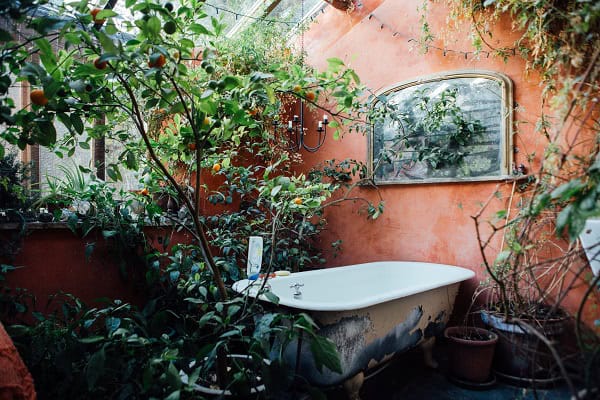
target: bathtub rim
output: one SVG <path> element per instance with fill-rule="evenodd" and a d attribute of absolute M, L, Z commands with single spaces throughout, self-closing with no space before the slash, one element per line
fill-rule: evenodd
<path fill-rule="evenodd" d="M 358 299 L 350 302 L 338 303 L 333 302 L 324 304 L 320 302 L 303 299 L 295 299 L 292 295 L 284 297 L 273 293 L 279 297 L 279 303 L 276 304 L 299 310 L 314 311 L 348 311 L 361 309 L 373 306 L 378 304 L 403 298 L 416 294 L 439 288 L 453 285 L 470 279 L 475 276 L 475 272 L 469 269 L 452 265 L 417 261 L 373 261 L 345 266 L 331 267 L 308 271 L 303 271 L 286 276 L 271 278 L 280 281 L 290 281 L 291 284 L 297 279 L 299 275 L 317 275 L 329 271 L 353 268 L 357 269 L 364 268 L 368 265 L 388 263 L 429 265 L 438 267 L 451 268 L 460 271 L 463 275 L 444 280 L 437 280 L 434 282 L 426 282 L 423 284 L 379 294 L 362 299 Z M 251 293 L 248 289 L 257 282 L 244 279 L 235 282 L 232 286 L 233 290 L 242 295 L 247 295 L 254 298 L 255 294 Z M 259 296 L 260 300 L 275 304 L 267 298 L 263 295 Z"/>

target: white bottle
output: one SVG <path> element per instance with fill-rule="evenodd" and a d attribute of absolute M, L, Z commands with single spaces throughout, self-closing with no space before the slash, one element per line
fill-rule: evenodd
<path fill-rule="evenodd" d="M 257 279 L 259 274 L 262 263 L 263 243 L 263 238 L 258 236 L 250 236 L 249 239 L 248 257 L 247 266 L 247 275 L 249 279 Z"/>

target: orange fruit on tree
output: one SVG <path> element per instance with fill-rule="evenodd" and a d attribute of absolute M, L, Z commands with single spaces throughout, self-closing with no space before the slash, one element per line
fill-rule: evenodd
<path fill-rule="evenodd" d="M 195 151 L 196 149 L 196 143 L 194 142 L 188 144 L 188 149 L 192 151 Z"/>
<path fill-rule="evenodd" d="M 303 203 L 302 198 L 298 197 L 296 197 L 293 201 L 293 203 L 297 205 L 301 205 Z"/>
<path fill-rule="evenodd" d="M 97 58 L 94 62 L 95 69 L 96 68 L 100 70 L 104 70 L 107 66 L 108 65 L 107 61 L 101 61 L 100 58 Z"/>
<path fill-rule="evenodd" d="M 316 97 L 316 94 L 314 92 L 310 91 L 306 93 L 306 99 L 310 101 L 314 101 Z"/>
<path fill-rule="evenodd" d="M 299 93 L 302 89 L 303 88 L 299 85 L 295 85 L 293 88 L 293 91 L 297 93 Z"/>
<path fill-rule="evenodd" d="M 211 120 L 207 115 L 203 120 L 203 125 L 206 126 L 210 125 L 211 121 Z"/>
<path fill-rule="evenodd" d="M 46 97 L 43 89 L 36 89 L 31 91 L 30 95 L 30 99 L 32 103 L 39 106 L 43 106 L 47 105 L 49 101 L 47 97 Z"/>
<path fill-rule="evenodd" d="M 220 171 L 221 169 L 221 165 L 219 163 L 215 163 L 212 168 L 212 169 L 215 173 Z"/>
<path fill-rule="evenodd" d="M 163 68 L 166 63 L 166 59 L 164 55 L 163 54 L 159 54 L 157 55 L 155 54 L 151 56 L 148 62 L 148 66 L 151 68 Z"/>
<path fill-rule="evenodd" d="M 99 19 L 97 18 L 97 14 L 104 10 L 99 8 L 95 8 L 90 11 L 90 13 L 93 18 L 93 22 L 96 24 L 102 24 L 107 20 L 103 19 Z"/>
<path fill-rule="evenodd" d="M 146 196 L 149 194 L 149 190 L 146 188 L 145 188 L 141 190 L 140 193 L 141 195 Z"/>

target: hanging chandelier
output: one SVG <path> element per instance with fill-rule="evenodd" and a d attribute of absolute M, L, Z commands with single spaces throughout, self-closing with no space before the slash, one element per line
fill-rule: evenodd
<path fill-rule="evenodd" d="M 293 115 L 293 118 L 287 121 L 287 125 L 285 128 L 288 138 L 289 148 L 292 151 L 299 151 L 303 149 L 309 152 L 315 152 L 324 144 L 327 132 L 327 127 L 329 123 L 328 115 L 324 114 L 322 119 L 318 123 L 316 133 L 311 133 L 304 125 L 304 103 L 301 98 L 299 101 L 299 113 Z M 273 120 L 273 125 L 276 132 L 281 126 L 277 120 Z"/>

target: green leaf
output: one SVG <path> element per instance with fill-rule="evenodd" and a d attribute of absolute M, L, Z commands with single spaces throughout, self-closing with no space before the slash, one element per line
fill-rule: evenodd
<path fill-rule="evenodd" d="M 0 142 L 0 158 L 4 158 L 5 153 L 5 149 L 3 145 Z"/>
<path fill-rule="evenodd" d="M 265 292 L 263 294 L 267 300 L 277 305 L 279 303 L 280 298 L 273 293 L 269 291 Z"/>
<path fill-rule="evenodd" d="M 173 392 L 166 397 L 165 400 L 178 400 L 180 399 L 181 391 L 179 390 L 177 390 Z"/>
<path fill-rule="evenodd" d="M 76 131 L 77 133 L 82 134 L 84 130 L 84 126 L 83 122 L 78 114 L 72 112 L 69 119 L 73 127 Z"/>
<path fill-rule="evenodd" d="M 90 146 L 88 142 L 82 141 L 78 143 L 80 148 L 87 150 L 91 149 L 90 148 Z"/>
<path fill-rule="evenodd" d="M 38 121 L 39 132 L 37 136 L 37 140 L 40 145 L 48 147 L 56 143 L 57 135 L 56 130 L 52 122 L 48 121 Z"/>
<path fill-rule="evenodd" d="M 108 238 L 113 237 L 117 235 L 117 231 L 113 230 L 104 230 L 103 229 L 102 234 L 105 239 Z"/>
<path fill-rule="evenodd" d="M 222 79 L 226 90 L 230 90 L 240 86 L 241 85 L 241 81 L 236 77 L 232 76 L 226 76 Z"/>
<path fill-rule="evenodd" d="M 359 77 L 354 70 L 349 70 L 349 72 L 348 72 L 356 84 L 359 85 L 360 83 L 361 82 Z"/>
<path fill-rule="evenodd" d="M 7 31 L 3 29 L 0 29 L 0 42 L 7 42 L 12 40 L 13 39 L 10 33 Z"/>
<path fill-rule="evenodd" d="M 270 194 L 272 196 L 270 197 L 275 197 L 280 191 L 282 188 L 282 186 L 280 185 L 276 185 L 278 186 L 273 187 Z"/>
<path fill-rule="evenodd" d="M 344 63 L 341 59 L 337 58 L 330 58 L 328 59 L 327 60 L 328 66 L 328 70 L 332 72 L 336 72 L 340 70 L 344 65 Z"/>
<path fill-rule="evenodd" d="M 57 61 L 56 57 L 52 49 L 50 42 L 46 38 L 41 38 L 34 41 L 36 45 L 40 51 L 40 59 L 46 70 L 50 72 L 55 69 Z"/>
<path fill-rule="evenodd" d="M 498 254 L 495 260 L 495 263 L 498 264 L 502 263 L 505 261 L 511 256 L 512 252 L 509 250 L 504 250 Z"/>
<path fill-rule="evenodd" d="M 133 152 L 131 151 L 127 151 L 126 158 L 126 166 L 131 170 L 136 170 L 138 169 L 138 165 L 137 158 Z"/>
<path fill-rule="evenodd" d="M 324 337 L 316 335 L 311 341 L 310 346 L 315 362 L 315 364 L 319 372 L 323 372 L 323 366 L 334 372 L 342 374 L 341 362 L 334 343 L 330 340 Z"/>
<path fill-rule="evenodd" d="M 109 36 L 107 35 L 102 31 L 96 31 L 97 36 L 99 41 L 102 46 L 105 53 L 119 54 L 117 53 L 119 53 L 118 49 L 113 42 Z"/>
<path fill-rule="evenodd" d="M 171 388 L 178 389 L 182 386 L 181 378 L 177 369 L 173 364 L 174 363 L 170 363 L 168 368 L 167 371 L 167 380 Z"/>
<path fill-rule="evenodd" d="M 194 33 L 204 35 L 213 35 L 213 33 L 204 26 L 198 23 L 194 23 L 189 26 L 189 30 Z"/>
<path fill-rule="evenodd" d="M 92 355 L 86 367 L 85 374 L 86 379 L 87 383 L 89 389 L 93 389 L 101 376 L 102 376 L 104 372 L 105 362 L 106 358 L 104 348 L 102 348 Z"/>
<path fill-rule="evenodd" d="M 105 19 L 119 15 L 113 10 L 111 9 L 103 9 L 102 11 L 98 12 L 98 13 L 95 18 L 97 20 L 101 19 Z"/>
<path fill-rule="evenodd" d="M 152 35 L 150 36 L 158 36 L 161 30 L 161 23 L 159 18 L 155 16 L 151 16 L 148 20 L 146 24 L 147 31 Z"/>
<path fill-rule="evenodd" d="M 93 336 L 89 337 L 83 338 L 78 339 L 79 342 L 85 344 L 92 344 L 101 342 L 105 340 L 105 337 L 101 336 Z"/>
<path fill-rule="evenodd" d="M 105 326 L 109 333 L 113 333 L 115 331 L 120 327 L 121 323 L 121 319 L 116 317 L 107 317 L 105 321 Z"/>

